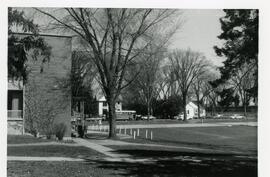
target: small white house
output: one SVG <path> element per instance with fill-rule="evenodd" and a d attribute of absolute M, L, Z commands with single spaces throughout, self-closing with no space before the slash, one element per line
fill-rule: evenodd
<path fill-rule="evenodd" d="M 98 110 L 99 116 L 101 116 L 106 115 L 109 109 L 108 106 L 108 104 L 104 96 L 102 96 L 98 101 Z M 115 105 L 116 112 L 121 112 L 122 110 L 122 104 L 120 100 L 118 100 Z"/>
<path fill-rule="evenodd" d="M 186 106 L 187 119 L 191 119 L 197 117 L 198 117 L 198 105 L 194 102 L 190 101 L 192 102 L 189 102 Z M 200 106 L 200 117 L 204 117 L 206 116 L 206 112 L 204 107 Z"/>

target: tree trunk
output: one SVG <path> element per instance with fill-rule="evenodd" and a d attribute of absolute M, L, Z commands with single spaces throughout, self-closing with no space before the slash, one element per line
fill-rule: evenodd
<path fill-rule="evenodd" d="M 196 94 L 197 99 L 198 113 L 198 119 L 200 119 L 200 104 L 199 101 L 200 103 L 199 94 Z"/>
<path fill-rule="evenodd" d="M 111 98 L 107 98 L 108 105 L 109 109 L 109 118 L 108 116 L 109 124 L 109 138 L 115 138 L 117 136 L 116 133 L 116 119 L 115 104 L 115 100 L 114 100 Z"/>
<path fill-rule="evenodd" d="M 216 108 L 215 99 L 211 99 L 212 101 L 212 113 L 213 115 L 216 114 Z"/>
<path fill-rule="evenodd" d="M 188 120 L 187 119 L 186 108 L 186 93 L 184 93 L 182 92 L 183 99 L 183 103 L 184 117 L 184 121 Z"/>
<path fill-rule="evenodd" d="M 147 103 L 147 120 L 150 120 L 150 116 L 151 112 L 150 114 L 151 110 L 150 105 L 150 100 L 148 100 Z"/>
<path fill-rule="evenodd" d="M 244 99 L 243 103 L 244 109 L 244 116 L 246 116 L 247 112 L 246 114 L 247 110 L 247 105 L 246 101 L 247 103 L 246 96 L 246 92 L 244 90 Z"/>

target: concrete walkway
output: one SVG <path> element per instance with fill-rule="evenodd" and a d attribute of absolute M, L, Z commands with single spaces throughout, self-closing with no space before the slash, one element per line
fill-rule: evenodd
<path fill-rule="evenodd" d="M 8 156 L 7 159 L 7 161 L 84 161 L 84 159 L 75 158 L 63 157 L 37 157 L 21 156 Z"/>
<path fill-rule="evenodd" d="M 164 147 L 179 148 L 184 148 L 184 147 L 168 146 L 152 144 L 151 144 L 129 143 L 121 141 L 113 140 L 98 140 L 92 141 L 94 140 L 87 140 L 78 138 L 73 141 L 75 141 L 82 146 L 84 146 L 90 148 L 106 155 L 108 157 L 103 158 L 103 160 L 113 162 L 120 162 L 139 163 L 152 163 L 155 161 L 157 161 L 157 159 L 149 158 L 134 158 L 133 156 L 126 154 L 122 154 L 116 153 L 114 149 L 106 147 L 100 144 L 110 145 L 108 144 L 119 145 L 126 145 L 143 146 L 162 147 L 166 148 Z M 187 148 L 191 150 L 207 150 L 205 149 L 195 148 L 191 148 L 185 147 Z M 210 150 L 208 149 L 207 149 L 208 151 Z"/>
<path fill-rule="evenodd" d="M 78 144 L 74 143 L 66 143 L 50 142 L 41 142 L 39 143 L 28 143 L 12 144 L 7 144 L 8 147 L 13 147 L 28 146 L 40 146 L 55 145 L 70 146 L 79 146 Z"/>
<path fill-rule="evenodd" d="M 130 158 L 131 156 L 127 154 L 119 154 L 114 152 L 115 150 L 111 148 L 106 147 L 95 142 L 95 143 L 88 140 L 83 139 L 79 138 L 77 138 L 73 140 L 75 141 L 75 142 L 82 146 L 84 146 L 99 152 L 107 156 L 114 158 Z"/>
<path fill-rule="evenodd" d="M 180 146 L 166 145 L 146 143 L 135 143 L 127 142 L 116 140 L 111 140 L 108 139 L 104 140 L 88 140 L 92 143 L 98 144 L 104 146 L 140 146 L 150 147 L 165 148 L 183 150 L 201 151 L 205 151 L 207 152 L 211 151 L 219 153 L 229 153 L 227 152 L 234 153 L 239 153 L 241 154 L 243 152 L 237 151 L 231 151 L 225 150 L 227 151 L 221 150 L 219 150 L 215 149 L 215 150 L 208 148 L 191 147 L 187 146 Z"/>

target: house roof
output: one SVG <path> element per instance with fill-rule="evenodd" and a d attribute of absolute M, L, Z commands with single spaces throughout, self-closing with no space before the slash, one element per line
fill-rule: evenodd
<path fill-rule="evenodd" d="M 205 109 L 203 108 L 205 107 L 200 104 L 197 103 L 199 102 L 195 101 L 191 101 L 187 104 L 192 104 L 197 107 L 199 106 L 197 105 L 200 105 L 200 108 Z"/>
<path fill-rule="evenodd" d="M 102 101 L 106 101 L 106 99 L 104 95 L 102 96 L 97 100 L 101 102 Z M 122 96 L 120 94 L 117 100 L 118 101 L 122 101 Z"/>
<path fill-rule="evenodd" d="M 71 38 L 74 36 L 68 35 L 64 35 L 54 34 L 44 33 L 40 33 L 37 35 L 42 36 L 57 37 Z M 10 34 L 19 35 L 35 35 L 33 33 L 21 32 L 13 32 Z"/>

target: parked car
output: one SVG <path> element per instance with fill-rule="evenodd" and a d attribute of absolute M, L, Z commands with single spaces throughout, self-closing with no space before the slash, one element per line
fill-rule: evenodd
<path fill-rule="evenodd" d="M 213 116 L 213 118 L 218 119 L 222 118 L 224 116 L 221 114 L 215 114 L 217 115 Z"/>
<path fill-rule="evenodd" d="M 235 115 L 229 116 L 233 119 L 242 119 L 246 117 L 238 114 L 233 114 Z"/>
<path fill-rule="evenodd" d="M 184 115 L 185 114 L 181 113 L 178 115 L 173 117 L 177 120 L 184 120 Z M 187 116 L 186 119 L 189 120 L 194 118 L 192 117 Z"/>
<path fill-rule="evenodd" d="M 174 116 L 174 119 L 179 120 L 184 120 L 184 114 L 179 114 L 176 116 Z"/>
<path fill-rule="evenodd" d="M 142 119 L 142 115 L 138 115 L 138 113 L 135 117 L 135 120 L 141 120 Z"/>
<path fill-rule="evenodd" d="M 149 120 L 151 120 L 155 119 L 157 118 L 151 115 L 149 116 Z M 144 120 L 148 120 L 148 116 L 142 116 L 141 119 Z"/>

